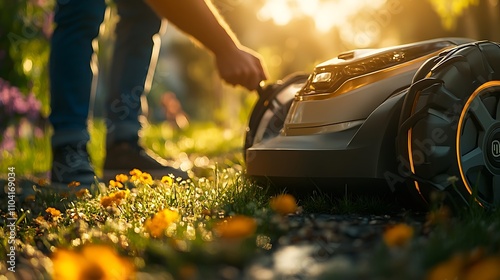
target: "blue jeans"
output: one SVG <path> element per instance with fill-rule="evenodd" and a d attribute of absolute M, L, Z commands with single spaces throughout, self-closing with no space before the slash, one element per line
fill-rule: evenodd
<path fill-rule="evenodd" d="M 92 79 L 92 72 L 90 66 L 91 57 L 93 53 L 92 42 L 98 35 L 100 24 L 102 23 L 106 7 L 105 0 L 57 0 L 54 19 L 56 26 L 51 41 L 51 50 L 49 66 L 51 94 L 51 113 L 49 118 L 54 130 L 52 138 L 52 146 L 56 147 L 69 144 L 87 142 L 89 138 L 87 126 Z M 144 91 L 144 85 L 151 59 L 153 44 L 152 36 L 159 32 L 161 20 L 143 0 L 116 0 L 117 12 L 120 17 L 116 27 L 116 40 L 111 65 L 111 69 L 106 107 L 109 127 L 108 141 L 137 141 L 140 124 L 138 118 L 141 110 L 140 97 Z"/>

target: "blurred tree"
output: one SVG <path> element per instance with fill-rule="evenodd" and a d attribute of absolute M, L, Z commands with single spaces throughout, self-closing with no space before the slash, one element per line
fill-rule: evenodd
<path fill-rule="evenodd" d="M 464 12 L 467 9 L 471 6 L 477 6 L 480 0 L 445 0 L 447 1 L 439 0 L 429 0 L 434 9 L 438 14 L 441 18 L 442 24 L 444 28 L 450 30 L 455 28 L 458 19 Z"/>
<path fill-rule="evenodd" d="M 28 84 L 28 77 L 15 65 L 19 63 L 10 55 L 12 46 L 15 39 L 19 40 L 23 38 L 19 35 L 23 27 L 19 20 L 15 20 L 18 18 L 17 12 L 21 9 L 23 3 L 20 1 L 2 1 L 0 4 L 0 77 L 1 77 L 15 85 L 22 88 Z"/>
<path fill-rule="evenodd" d="M 463 30 L 467 36 L 480 40 L 489 40 L 497 42 L 500 42 L 500 33 L 495 26 L 500 26 L 500 4 L 498 0 L 478 0 L 477 5 L 470 6 L 464 13 L 457 24 L 456 30 Z"/>
<path fill-rule="evenodd" d="M 49 40 L 52 30 L 52 1 L 40 1 L 19 0 L 17 1 L 0 1 L 0 76 L 18 88 L 24 93 L 33 92 L 37 98 L 42 101 L 42 114 L 46 116 L 49 112 L 48 103 L 49 96 L 48 89 L 48 69 L 47 69 L 49 49 Z"/>

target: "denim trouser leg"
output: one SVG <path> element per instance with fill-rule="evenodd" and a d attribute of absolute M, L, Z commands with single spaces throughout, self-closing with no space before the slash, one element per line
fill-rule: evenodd
<path fill-rule="evenodd" d="M 138 140 L 138 133 L 141 127 L 138 117 L 141 111 L 141 96 L 144 91 L 144 86 L 152 55 L 153 43 L 152 37 L 159 32 L 161 24 L 161 20 L 143 0 L 116 0 L 117 11 L 120 18 L 116 28 L 116 38 L 110 76 L 108 97 L 106 106 L 109 120 L 107 142 L 110 143 L 121 141 L 128 141 L 133 142 Z"/>
<path fill-rule="evenodd" d="M 81 144 L 88 142 L 87 122 L 92 78 L 92 74 L 90 66 L 91 56 L 93 52 L 92 41 L 98 34 L 105 10 L 105 0 L 58 0 L 55 12 L 55 19 L 56 27 L 51 39 L 51 49 L 49 67 L 51 95 L 51 114 L 49 118 L 54 128 L 54 133 L 52 137 L 52 146 L 55 147 L 73 143 Z"/>

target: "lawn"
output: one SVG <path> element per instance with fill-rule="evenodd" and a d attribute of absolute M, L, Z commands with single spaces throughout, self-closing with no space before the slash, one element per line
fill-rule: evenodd
<path fill-rule="evenodd" d="M 268 194 L 266 186 L 260 185 L 245 177 L 241 149 L 243 127 L 222 129 L 212 124 L 195 124 L 187 131 L 177 131 L 165 125 L 153 125 L 145 129 L 144 145 L 170 159 L 172 164 L 191 168 L 192 180 L 180 181 L 170 177 L 154 178 L 140 170 L 132 170 L 127 174 L 118 174 L 114 181 L 96 184 L 90 191 L 75 190 L 71 185 L 65 193 L 52 193 L 42 171 L 49 166 L 48 136 L 19 140 L 14 151 L 3 153 L 2 170 L 2 183 L 8 195 L 2 195 L 0 246 L 0 279 L 271 279 L 288 275 L 251 270 L 257 260 L 266 260 L 266 256 L 279 256 L 280 249 L 318 244 L 339 245 L 339 240 L 323 238 L 337 232 L 335 227 L 321 235 L 296 243 L 283 241 L 285 236 L 289 240 L 301 235 L 317 215 L 328 215 L 349 221 L 350 217 L 373 217 L 373 213 L 400 217 L 385 225 L 371 237 L 372 245 L 363 252 L 363 246 L 357 250 L 363 257 L 351 262 L 340 252 L 329 251 L 327 258 L 314 260 L 324 267 L 311 278 L 322 279 L 500 279 L 500 221 L 498 211 L 489 211 L 476 207 L 452 213 L 437 201 L 430 211 L 421 214 L 396 206 L 389 207 L 376 198 L 334 197 L 324 192 L 297 198 L 285 193 Z M 91 155 L 98 170 L 102 164 L 102 123 L 97 122 L 92 125 Z M 8 194 L 9 187 L 33 189 L 33 195 Z M 299 217 L 307 218 L 304 224 L 296 223 Z"/>

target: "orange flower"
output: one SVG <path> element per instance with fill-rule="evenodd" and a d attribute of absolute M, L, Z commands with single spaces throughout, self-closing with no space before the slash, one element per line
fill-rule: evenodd
<path fill-rule="evenodd" d="M 82 189 L 80 190 L 75 193 L 76 197 L 80 198 L 85 197 L 90 197 L 91 195 L 88 189 Z"/>
<path fill-rule="evenodd" d="M 255 233 L 257 226 L 257 224 L 254 218 L 249 217 L 241 215 L 235 215 L 237 216 L 230 217 L 218 223 L 215 227 L 215 231 L 220 237 L 230 239 L 237 239 L 249 237 Z"/>
<path fill-rule="evenodd" d="M 295 199 L 292 195 L 288 194 L 283 194 L 272 198 L 270 201 L 270 207 L 276 212 L 283 215 L 294 213 L 296 212 L 297 208 L 296 200 Z"/>
<path fill-rule="evenodd" d="M 458 279 L 458 276 L 461 275 L 462 270 L 465 264 L 465 258 L 462 254 L 458 254 L 445 261 L 439 264 L 433 268 L 431 270 L 427 275 L 427 280 L 433 280 L 454 279 Z M 476 279 L 483 279 L 481 278 L 473 278 Z"/>
<path fill-rule="evenodd" d="M 161 180 L 161 182 L 169 186 L 171 186 L 173 184 L 173 180 L 172 177 L 168 176 L 163 176 Z"/>
<path fill-rule="evenodd" d="M 68 192 L 60 192 L 59 195 L 63 198 L 68 198 L 70 195 L 70 193 Z"/>
<path fill-rule="evenodd" d="M 76 181 L 73 181 L 69 183 L 68 186 L 68 187 L 73 188 L 80 186 L 80 182 Z"/>
<path fill-rule="evenodd" d="M 154 237 L 158 237 L 162 236 L 167 228 L 172 224 L 179 220 L 179 215 L 177 211 L 172 210 L 168 209 L 164 209 L 155 214 L 152 218 L 147 219 L 144 225 L 145 229 Z"/>
<path fill-rule="evenodd" d="M 180 277 L 180 279 L 199 279 L 198 271 L 197 267 L 191 264 L 185 264 L 180 267 L 178 273 Z"/>
<path fill-rule="evenodd" d="M 450 220 L 451 216 L 451 211 L 448 207 L 444 206 L 436 210 L 432 211 L 429 212 L 426 217 L 426 221 L 425 225 L 428 226 L 436 225 L 440 224 L 444 224 Z"/>
<path fill-rule="evenodd" d="M 390 247 L 400 247 L 406 245 L 410 240 L 413 236 L 414 231 L 412 227 L 406 224 L 399 224 L 392 227 L 391 227 L 384 232 L 383 237 L 385 244 Z"/>
<path fill-rule="evenodd" d="M 103 207 L 107 207 L 112 205 L 113 204 L 117 205 L 121 203 L 121 201 L 127 197 L 130 192 L 129 190 L 121 190 L 101 198 L 100 202 Z"/>
<path fill-rule="evenodd" d="M 52 207 L 48 207 L 45 211 L 45 212 L 50 214 L 53 218 L 57 218 L 61 216 L 61 212 L 58 210 Z"/>
<path fill-rule="evenodd" d="M 86 261 L 83 256 L 72 251 L 67 250 L 63 249 L 57 249 L 51 258 L 53 265 L 53 273 L 52 278 L 54 279 L 77 280 L 92 276 L 89 272 L 93 269 Z M 88 278 L 91 279 L 102 279 L 102 275 L 95 275 L 100 277 Z"/>
<path fill-rule="evenodd" d="M 112 194 L 115 198 L 120 200 L 123 199 L 127 198 L 130 193 L 130 191 L 128 190 L 122 190 L 118 191 Z"/>
<path fill-rule="evenodd" d="M 34 222 L 37 224 L 42 226 L 43 225 L 47 225 L 47 222 L 43 216 L 38 216 L 38 217 L 34 219 Z"/>
<path fill-rule="evenodd" d="M 477 262 L 467 269 L 464 279 L 467 280 L 481 279 L 484 280 L 496 280 L 500 279 L 500 256 L 495 256 L 493 257 L 488 257 L 478 262 Z"/>
<path fill-rule="evenodd" d="M 109 196 L 105 196 L 100 199 L 100 203 L 103 207 L 107 208 L 105 207 L 111 206 L 114 202 L 115 204 L 115 200 L 114 198 Z"/>
<path fill-rule="evenodd" d="M 57 249 L 51 258 L 53 265 L 53 279 L 66 279 L 64 280 L 82 279 L 121 280 L 130 279 L 134 277 L 135 269 L 132 262 L 120 256 L 110 247 L 101 245 L 87 245 L 79 252 L 63 249 Z"/>
<path fill-rule="evenodd" d="M 46 178 L 40 178 L 40 180 L 39 178 L 37 182 L 38 184 L 38 185 L 42 186 L 46 186 L 50 184 L 50 181 Z"/>

